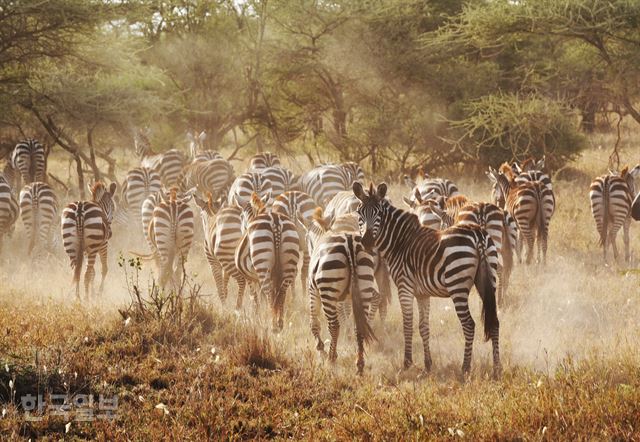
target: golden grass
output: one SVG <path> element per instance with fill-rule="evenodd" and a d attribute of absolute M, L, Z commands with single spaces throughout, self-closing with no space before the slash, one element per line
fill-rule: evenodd
<path fill-rule="evenodd" d="M 558 205 L 551 227 L 548 266 L 516 267 L 507 304 L 500 312 L 504 373 L 501 381 L 491 381 L 490 345 L 476 339 L 472 375 L 465 383 L 459 380 L 463 343 L 462 332 L 449 300 L 434 299 L 431 310 L 431 347 L 435 370 L 428 376 L 421 376 L 422 345 L 416 330 L 414 341 L 415 368 L 402 372 L 402 330 L 397 298 L 393 300 L 386 325 L 374 325 L 379 341 L 368 349 L 364 377 L 355 376 L 355 346 L 351 330 L 341 330 L 338 360 L 333 366 L 317 353 L 309 328 L 306 301 L 299 293 L 287 303 L 284 332 L 271 334 L 269 312 L 256 314 L 247 296 L 244 310 L 237 314 L 219 303 L 199 242 L 194 245 L 188 265 L 190 276 L 203 285 L 204 303 L 185 311 L 182 323 L 161 315 L 145 317 L 124 311 L 129 301 L 122 271 L 115 263 L 117 252 L 143 246 L 140 241 L 114 236 L 110 273 L 104 298 L 88 304 L 75 303 L 69 295 L 71 274 L 64 256 L 50 257 L 42 273 L 34 276 L 24 259 L 4 260 L 0 285 L 0 403 L 5 412 L 0 424 L 3 438 L 16 439 L 179 440 L 284 438 L 318 440 L 355 439 L 379 440 L 436 439 L 640 439 L 640 330 L 637 319 L 640 315 L 638 256 L 640 252 L 640 225 L 632 226 L 632 247 L 635 257 L 631 269 L 622 264 L 603 267 L 587 196 L 588 182 L 555 181 Z M 19 405 L 22 394 L 39 392 L 117 394 L 120 400 L 116 421 L 97 420 L 86 424 L 48 414 L 41 422 L 26 422 Z M 608 149 L 592 148 L 572 166 L 590 176 L 605 172 Z M 488 198 L 488 181 L 458 176 L 459 188 L 474 199 Z M 472 294 L 472 312 L 478 325 L 480 320 L 478 297 Z M 393 185 L 390 196 L 399 203 L 405 188 Z M 623 149 L 623 159 L 637 161 L 632 147 Z M 4 249 L 12 251 L 20 229 Z M 144 268 L 141 279 L 145 282 L 150 269 Z"/>

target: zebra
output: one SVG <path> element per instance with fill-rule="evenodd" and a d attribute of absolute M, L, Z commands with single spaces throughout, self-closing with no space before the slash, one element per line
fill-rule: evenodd
<path fill-rule="evenodd" d="M 364 181 L 364 175 L 361 168 L 355 163 L 346 163 L 339 165 L 329 164 L 318 166 L 302 175 L 300 182 L 301 189 L 313 197 L 318 205 L 325 207 L 330 200 L 339 192 L 349 190 L 353 183 L 359 180 Z"/>
<path fill-rule="evenodd" d="M 173 149 L 167 151 L 161 154 L 155 154 L 152 150 L 150 142 L 146 134 L 141 131 L 137 131 L 134 138 L 135 144 L 135 152 L 139 157 L 141 162 L 141 166 L 156 170 L 161 176 L 162 183 L 165 187 L 169 187 L 177 185 L 179 177 L 186 162 L 184 155 L 180 151 Z"/>
<path fill-rule="evenodd" d="M 42 182 L 34 182 L 25 186 L 21 191 L 19 196 L 21 217 L 26 233 L 28 240 L 27 250 L 30 256 L 34 250 L 46 250 L 50 248 L 52 232 L 51 228 L 58 213 L 58 200 L 52 187 L 46 183 Z"/>
<path fill-rule="evenodd" d="M 449 198 L 439 195 L 433 189 L 427 194 L 423 196 L 418 189 L 414 189 L 414 199 L 403 197 L 403 202 L 418 216 L 419 220 L 423 225 L 437 230 L 441 229 L 442 224 L 442 220 L 436 211 L 446 211 L 454 217 L 460 208 L 469 202 L 467 197 L 459 194 Z"/>
<path fill-rule="evenodd" d="M 264 152 L 255 154 L 251 157 L 249 167 L 249 171 L 255 171 L 263 169 L 269 167 L 281 167 L 281 162 L 279 157 L 277 154 L 270 152 Z"/>
<path fill-rule="evenodd" d="M 260 169 L 260 174 L 262 177 L 263 181 L 269 181 L 272 186 L 272 197 L 274 198 L 282 194 L 287 191 L 294 190 L 299 190 L 299 177 L 296 177 L 294 173 L 288 169 L 277 166 L 273 166 Z"/>
<path fill-rule="evenodd" d="M 484 338 L 492 341 L 494 377 L 498 377 L 501 370 L 499 354 L 499 328 L 495 292 L 498 260 L 496 248 L 489 234 L 476 225 L 466 225 L 454 226 L 442 231 L 438 231 L 422 226 L 415 214 L 395 207 L 386 199 L 387 185 L 381 182 L 375 189 L 372 183 L 367 193 L 358 181 L 353 186 L 354 193 L 361 202 L 357 210 L 364 231 L 372 236 L 375 246 L 386 260 L 398 290 L 403 319 L 404 343 L 404 368 L 412 366 L 413 297 L 418 301 L 419 329 L 423 341 L 425 370 L 429 371 L 432 364 L 429 347 L 429 324 L 428 320 L 430 297 L 452 297 L 465 337 L 465 345 L 462 371 L 465 375 L 470 371 L 475 324 L 469 310 L 468 299 L 470 289 L 475 284 L 483 302 Z"/>
<path fill-rule="evenodd" d="M 133 215 L 137 225 L 141 226 L 141 216 L 142 204 L 147 197 L 160 191 L 162 186 L 161 178 L 159 173 L 153 169 L 145 167 L 138 167 L 128 171 L 122 186 L 121 191 L 120 205 L 122 206 L 121 210 Z M 115 215 L 116 220 L 119 215 Z"/>
<path fill-rule="evenodd" d="M 324 211 L 325 216 L 329 218 L 334 218 L 340 215 L 355 212 L 359 204 L 359 200 L 354 195 L 352 190 L 346 190 L 337 193 L 328 203 Z"/>
<path fill-rule="evenodd" d="M 47 161 L 50 149 L 42 145 L 38 140 L 32 139 L 26 139 L 17 143 L 11 154 L 10 160 L 12 169 L 17 172 L 15 184 L 15 190 L 20 189 L 20 179 L 25 185 L 37 181 L 42 182 L 47 182 L 46 177 Z"/>
<path fill-rule="evenodd" d="M 639 195 L 636 195 L 635 199 L 632 204 L 631 213 L 632 218 L 637 221 L 640 221 L 640 193 L 637 194 Z"/>
<path fill-rule="evenodd" d="M 281 331 L 283 327 L 284 303 L 287 290 L 295 278 L 300 254 L 300 241 L 295 223 L 285 215 L 266 210 L 266 206 L 254 191 L 249 203 L 245 204 L 243 208 L 247 223 L 246 231 L 236 251 L 235 258 L 236 265 L 242 274 L 248 279 L 258 283 L 261 295 L 270 302 L 273 315 L 273 326 L 275 331 Z"/>
<path fill-rule="evenodd" d="M 91 196 L 91 201 L 77 201 L 69 204 L 63 209 L 61 219 L 61 229 L 64 249 L 70 259 L 71 268 L 74 272 L 73 277 L 73 282 L 75 286 L 76 298 L 80 300 L 80 277 L 84 256 L 87 255 L 87 265 L 84 282 L 85 286 L 85 296 L 88 300 L 93 294 L 93 282 L 95 274 L 94 266 L 97 254 L 100 255 L 102 272 L 100 287 L 98 293 L 102 293 L 106 276 L 108 271 L 108 242 L 111 237 L 111 224 L 114 207 L 113 199 L 118 184 L 112 182 L 108 189 L 103 182 L 98 182 L 88 186 Z"/>
<path fill-rule="evenodd" d="M 220 158 L 215 159 L 195 161 L 184 168 L 178 180 L 178 186 L 183 192 L 194 187 L 203 195 L 207 195 L 209 191 L 216 200 L 227 193 L 235 178 L 233 166 L 226 159 Z"/>
<path fill-rule="evenodd" d="M 216 213 L 208 207 L 204 212 L 201 207 L 203 222 L 208 227 L 205 227 L 205 239 L 204 244 L 206 257 L 212 271 L 220 300 L 224 304 L 228 296 L 228 282 L 231 277 L 236 281 L 238 288 L 236 303 L 236 311 L 242 308 L 244 294 L 247 284 L 247 279 L 237 268 L 235 262 L 235 252 L 243 236 L 242 225 L 242 209 L 234 204 L 222 208 Z"/>
<path fill-rule="evenodd" d="M 625 259 L 628 263 L 630 259 L 629 237 L 630 219 L 632 203 L 635 193 L 634 179 L 640 175 L 640 164 L 629 170 L 627 166 L 621 171 L 620 176 L 610 174 L 598 177 L 591 183 L 590 192 L 591 209 L 600 238 L 600 244 L 603 248 L 603 255 L 606 263 L 609 244 L 613 247 L 615 261 L 618 257 L 618 252 L 616 244 L 616 236 L 621 227 L 623 228 L 623 237 L 625 249 Z"/>
<path fill-rule="evenodd" d="M 536 162 L 533 158 L 526 159 L 521 165 L 513 163 L 511 167 L 516 172 L 515 182 L 519 184 L 534 181 L 539 181 L 544 185 L 544 189 L 542 195 L 543 208 L 547 225 L 550 223 L 551 218 L 555 212 L 556 201 L 551 180 L 549 176 L 541 170 L 545 167 L 545 157 L 544 157 Z"/>
<path fill-rule="evenodd" d="M 183 267 L 187 260 L 193 239 L 194 231 L 194 211 L 188 204 L 194 194 L 191 192 L 178 196 L 178 189 L 174 187 L 167 192 L 157 192 L 151 219 L 148 228 L 148 240 L 151 247 L 152 253 L 143 257 L 155 259 L 158 272 L 160 287 L 164 287 L 170 278 L 175 286 L 181 278 Z M 178 261 L 176 268 L 176 257 Z"/>
<path fill-rule="evenodd" d="M 548 232 L 548 219 L 545 215 L 543 197 L 545 188 L 543 183 L 539 181 L 529 181 L 518 184 L 515 180 L 515 175 L 509 172 L 510 168 L 503 168 L 498 172 L 490 168 L 488 175 L 493 184 L 493 198 L 497 206 L 507 211 L 513 218 L 517 226 L 519 240 L 516 249 L 519 257 L 520 242 L 526 242 L 527 248 L 526 264 L 530 264 L 534 254 L 534 245 L 537 239 L 538 245 L 538 257 L 542 256 L 542 261 L 546 264 L 546 259 Z"/>
<path fill-rule="evenodd" d="M 0 250 L 1 252 L 3 240 L 5 235 L 9 235 L 13 232 L 15 223 L 19 215 L 20 208 L 12 192 L 11 187 L 3 175 L 0 175 Z"/>
<path fill-rule="evenodd" d="M 478 225 L 490 235 L 496 247 L 498 255 L 498 282 L 497 289 L 498 303 L 501 304 L 506 295 L 513 266 L 513 254 L 516 248 L 517 234 L 517 229 L 515 221 L 511 215 L 494 204 L 483 202 L 469 202 L 461 207 L 454 207 L 443 210 L 437 206 L 433 208 L 434 214 L 440 218 L 444 229 L 456 225 Z"/>
<path fill-rule="evenodd" d="M 149 194 L 142 204 L 140 211 L 140 213 L 143 235 L 152 252 L 155 248 L 155 247 L 149 235 L 152 221 L 153 219 L 155 207 L 161 203 L 163 199 L 161 194 L 164 194 L 164 200 L 169 199 L 171 190 L 175 188 L 179 193 L 175 196 L 179 200 L 189 201 L 192 195 L 197 191 L 194 187 L 185 192 L 182 192 L 178 189 L 174 187 L 169 189 L 162 187 L 160 191 Z"/>
<path fill-rule="evenodd" d="M 439 178 L 430 178 L 429 175 L 421 171 L 420 175 L 421 181 L 417 182 L 413 180 L 407 175 L 404 176 L 405 184 L 410 188 L 410 194 L 409 198 L 412 202 L 414 199 L 418 191 L 424 201 L 429 194 L 433 193 L 433 196 L 441 196 L 447 198 L 461 194 L 456 184 L 447 179 Z"/>
<path fill-rule="evenodd" d="M 380 319 L 384 324 L 392 296 L 389 271 L 384 259 L 380 255 L 377 251 L 373 250 L 372 253 L 374 264 L 374 276 L 378 287 L 379 301 L 376 305 L 376 309 L 379 311 Z M 361 234 L 358 220 L 358 216 L 356 212 L 352 212 L 335 215 L 328 214 L 327 216 L 323 216 L 321 208 L 317 208 L 314 217 L 318 224 L 328 226 L 325 230 L 328 228 L 335 233 L 348 233 Z"/>
<path fill-rule="evenodd" d="M 191 161 L 194 162 L 206 160 L 223 159 L 222 155 L 217 151 L 204 149 L 204 142 L 206 139 L 206 132 L 204 131 L 200 132 L 200 134 L 196 134 L 189 131 L 187 134 L 187 139 L 189 142 L 189 149 Z"/>
<path fill-rule="evenodd" d="M 287 191 L 274 199 L 272 206 L 272 211 L 286 216 L 295 222 L 298 232 L 299 238 L 305 238 L 307 230 L 313 219 L 314 212 L 317 206 L 311 197 L 306 193 L 299 191 Z M 302 263 L 300 275 L 301 286 L 306 289 L 307 284 L 310 255 L 307 242 L 300 240 L 300 251 L 302 255 Z M 292 287 L 292 292 L 295 293 L 295 287 Z"/>
<path fill-rule="evenodd" d="M 374 274 L 375 268 L 371 245 L 358 233 L 336 233 L 330 230 L 330 226 L 323 222 L 322 214 L 317 214 L 315 221 L 309 228 L 310 246 L 313 250 L 308 281 L 311 330 L 316 342 L 316 349 L 324 352 L 324 344 L 321 338 L 318 311 L 321 306 L 327 320 L 331 339 L 329 354 L 329 360 L 334 363 L 337 358 L 337 345 L 340 327 L 340 307 L 347 301 L 347 297 L 351 297 L 351 306 L 354 316 L 357 351 L 357 373 L 362 374 L 365 363 L 364 358 L 364 344 L 376 340 L 371 325 L 379 298 L 378 290 Z"/>
<path fill-rule="evenodd" d="M 239 206 L 243 207 L 250 202 L 252 193 L 257 193 L 260 198 L 267 196 L 269 200 L 272 198 L 273 192 L 272 182 L 262 176 L 262 172 L 247 172 L 237 177 L 229 189 L 228 200 L 228 205 L 236 204 Z"/>

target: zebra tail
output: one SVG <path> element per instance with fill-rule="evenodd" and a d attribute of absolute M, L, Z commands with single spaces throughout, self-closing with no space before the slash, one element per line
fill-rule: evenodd
<path fill-rule="evenodd" d="M 286 295 L 282 291 L 282 278 L 281 257 L 282 225 L 280 222 L 276 221 L 275 226 L 276 230 L 274 238 L 274 266 L 271 272 L 273 284 L 272 291 L 273 289 L 272 308 L 275 310 L 279 304 L 280 297 Z"/>
<path fill-rule="evenodd" d="M 76 229 L 78 237 L 78 252 L 75 258 L 74 263 L 74 282 L 79 283 L 83 264 L 84 254 L 84 226 L 83 224 L 84 220 L 84 216 L 77 216 L 77 222 Z"/>
<path fill-rule="evenodd" d="M 479 252 L 480 262 L 477 269 L 474 282 L 482 300 L 482 320 L 484 324 L 484 333 L 485 341 L 490 340 L 492 331 L 499 328 L 499 322 L 497 314 L 496 289 L 496 277 L 491 267 L 489 260 L 489 252 L 492 248 L 495 252 L 495 247 L 490 237 L 486 232 L 482 231 L 479 243 Z"/>
<path fill-rule="evenodd" d="M 352 308 L 356 329 L 356 333 L 363 339 L 364 343 L 368 344 L 373 341 L 377 340 L 368 319 L 367 313 L 365 310 L 359 285 L 359 278 L 355 245 L 353 242 L 353 237 L 350 237 L 350 246 L 348 251 L 350 264 L 351 292 Z"/>
<path fill-rule="evenodd" d="M 537 206 L 537 230 L 538 242 L 544 236 L 546 235 L 546 231 L 544 211 L 542 195 L 543 187 L 542 183 L 538 182 L 538 185 L 536 186 Z"/>
<path fill-rule="evenodd" d="M 602 228 L 600 232 L 600 238 L 599 245 L 604 247 L 608 231 L 609 207 L 609 180 L 607 176 L 603 181 L 603 213 Z"/>
<path fill-rule="evenodd" d="M 39 218 L 38 213 L 39 209 L 36 202 L 34 197 L 34 203 L 32 209 L 33 222 L 31 236 L 29 241 L 28 252 L 30 256 L 35 246 L 36 238 L 40 233 Z"/>

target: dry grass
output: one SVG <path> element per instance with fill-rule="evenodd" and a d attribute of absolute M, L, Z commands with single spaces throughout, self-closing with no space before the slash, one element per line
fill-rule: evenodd
<path fill-rule="evenodd" d="M 131 303 L 123 274 L 116 262 L 117 250 L 127 251 L 139 243 L 115 236 L 108 287 L 103 298 L 86 305 L 74 302 L 69 296 L 71 275 L 64 256 L 51 257 L 41 277 L 33 278 L 24 259 L 4 260 L 0 284 L 0 399 L 4 412 L 0 428 L 6 439 L 177 440 L 283 438 L 319 440 L 352 439 L 569 439 L 640 439 L 639 295 L 640 273 L 622 265 L 603 267 L 587 199 L 588 184 L 579 178 L 574 181 L 556 181 L 558 210 L 551 227 L 548 267 L 516 268 L 508 306 L 500 312 L 504 375 L 500 381 L 491 381 L 490 346 L 478 339 L 475 344 L 472 377 L 464 383 L 458 379 L 463 347 L 462 332 L 449 300 L 433 300 L 431 317 L 434 372 L 426 378 L 420 375 L 422 351 L 417 331 L 414 340 L 416 368 L 402 373 L 402 332 L 397 298 L 393 301 L 387 324 L 374 327 L 381 341 L 368 349 L 364 377 L 355 376 L 355 348 L 351 331 L 342 330 L 338 360 L 334 367 L 316 353 L 308 324 L 306 300 L 297 294 L 287 307 L 284 332 L 274 336 L 270 331 L 268 314 L 255 314 L 249 298 L 239 314 L 219 304 L 199 243 L 194 246 L 188 268 L 192 279 L 203 286 L 198 297 L 190 298 L 194 288 L 187 289 L 182 300 L 169 300 L 158 314 L 153 302 L 142 310 Z M 22 394 L 44 392 L 119 395 L 118 419 L 76 423 L 73 418 L 47 415 L 41 422 L 26 422 L 19 406 Z M 595 146 L 571 166 L 591 177 L 605 171 L 608 152 Z M 487 198 L 488 186 L 484 179 L 458 178 L 460 188 L 474 198 Z M 633 269 L 640 251 L 640 226 L 632 226 Z M 622 151 L 623 159 L 638 161 L 631 146 Z M 479 324 L 479 302 L 472 295 L 472 313 Z M 142 293 L 146 296 L 147 268 L 140 275 Z M 396 202 L 405 189 L 395 185 L 391 194 Z"/>

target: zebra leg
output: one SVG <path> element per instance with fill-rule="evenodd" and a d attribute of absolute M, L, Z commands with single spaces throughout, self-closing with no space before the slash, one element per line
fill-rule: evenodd
<path fill-rule="evenodd" d="M 104 286 L 104 284 L 108 271 L 108 250 L 106 246 L 104 249 L 100 250 L 101 270 L 101 280 L 99 290 L 98 294 L 99 292 L 100 296 L 103 292 Z"/>
<path fill-rule="evenodd" d="M 357 349 L 357 358 L 356 362 L 357 372 L 358 375 L 362 375 L 365 364 L 364 355 L 364 340 L 360 333 L 359 334 L 356 328 L 355 335 L 356 333 Z"/>
<path fill-rule="evenodd" d="M 236 281 L 238 286 L 238 290 L 236 304 L 236 310 L 241 310 L 243 302 L 243 298 L 247 283 L 245 277 L 236 277 Z M 229 278 L 225 273 L 224 289 L 225 297 L 227 292 L 227 285 Z M 257 295 L 256 298 L 257 300 Z"/>
<path fill-rule="evenodd" d="M 467 375 L 470 371 L 471 365 L 473 342 L 475 330 L 475 322 L 471 316 L 468 304 L 468 290 L 464 293 L 458 294 L 453 296 L 453 300 L 456 311 L 457 314 L 462 326 L 465 339 L 465 345 L 462 369 L 463 375 Z"/>
<path fill-rule="evenodd" d="M 324 350 L 324 344 L 321 338 L 320 333 L 320 323 L 318 315 L 318 311 L 320 307 L 320 299 L 316 289 L 310 286 L 308 289 L 309 294 L 310 312 L 310 318 L 311 330 L 312 334 L 316 340 L 316 350 L 323 352 Z"/>
<path fill-rule="evenodd" d="M 217 292 L 222 304 L 225 304 L 227 299 L 226 284 L 228 281 L 229 277 L 227 273 L 223 271 L 222 267 L 218 260 L 213 258 L 209 260 L 210 269 L 211 268 L 215 283 Z"/>
<path fill-rule="evenodd" d="M 307 282 L 308 278 L 309 268 L 310 257 L 308 253 L 309 252 L 303 252 L 303 257 L 301 271 L 300 276 L 301 286 L 301 290 L 305 290 L 305 286 L 308 290 Z"/>
<path fill-rule="evenodd" d="M 329 358 L 330 362 L 334 363 L 337 359 L 337 346 L 340 328 L 340 322 L 336 315 L 331 319 L 328 318 L 328 326 L 331 339 L 329 354 Z"/>
<path fill-rule="evenodd" d="M 616 238 L 618 231 L 615 227 L 610 230 L 609 241 L 611 244 L 613 251 L 614 257 L 614 261 L 617 262 L 618 260 L 618 256 L 619 256 L 616 243 Z"/>
<path fill-rule="evenodd" d="M 533 257 L 535 253 L 535 236 L 533 232 L 534 231 L 529 230 L 524 236 L 525 236 L 524 240 L 525 240 L 527 244 L 526 261 L 526 265 L 530 265 L 533 259 Z"/>
<path fill-rule="evenodd" d="M 625 263 L 629 263 L 631 258 L 630 253 L 630 242 L 629 233 L 631 218 L 629 217 L 628 216 L 623 225 L 623 238 L 625 250 Z"/>
<path fill-rule="evenodd" d="M 408 287 L 403 285 L 398 287 L 399 293 L 399 301 L 402 313 L 404 342 L 404 368 L 407 369 L 411 367 L 412 363 L 412 348 L 413 326 L 413 302 L 414 298 L 413 294 Z"/>
<path fill-rule="evenodd" d="M 84 281 L 85 287 L 85 298 L 90 299 L 93 294 L 93 282 L 95 274 L 95 267 L 94 269 L 96 258 L 96 252 L 93 252 L 88 255 L 87 264 Z"/>
<path fill-rule="evenodd" d="M 379 311 L 381 322 L 385 322 L 391 298 L 391 289 L 389 272 L 385 262 L 381 260 L 374 275 L 379 289 L 377 298 L 378 300 L 377 305 L 373 307 L 374 311 L 377 307 Z"/>
<path fill-rule="evenodd" d="M 423 342 L 424 354 L 424 368 L 426 372 L 430 372 L 432 365 L 432 361 L 430 353 L 430 347 L 429 343 L 430 333 L 429 324 L 430 302 L 430 296 L 422 299 L 417 299 L 419 318 L 419 330 Z"/>

